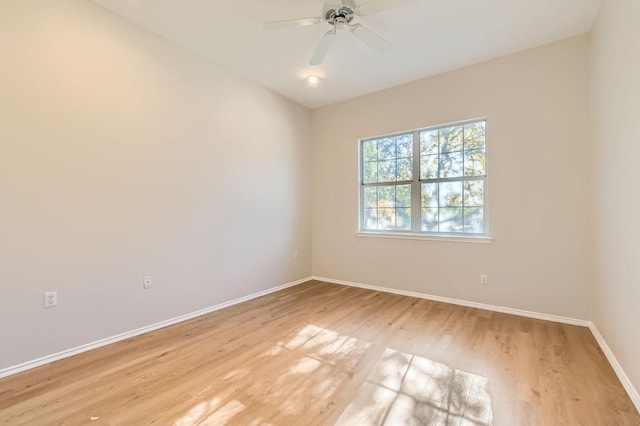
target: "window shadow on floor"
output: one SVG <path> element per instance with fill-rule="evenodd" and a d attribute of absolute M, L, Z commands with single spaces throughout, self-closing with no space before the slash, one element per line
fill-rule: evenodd
<path fill-rule="evenodd" d="M 374 344 L 324 328 L 309 324 L 288 341 L 278 342 L 258 357 L 260 363 L 253 363 L 254 367 L 237 368 L 226 374 L 217 393 L 215 384 L 208 392 L 209 398 L 195 405 L 174 423 L 178 426 L 216 424 L 297 424 L 304 420 L 313 425 L 313 414 L 321 410 L 341 409 L 335 417 L 339 425 L 466 425 L 491 426 L 493 421 L 489 382 L 486 377 L 457 369 L 440 362 L 390 348 L 381 347 L 372 352 Z M 367 367 L 348 401 L 333 401 L 333 396 L 340 387 L 351 384 L 365 352 L 377 356 Z M 251 385 L 241 387 L 238 383 L 247 383 L 249 377 Z M 265 412 L 273 413 L 274 418 L 264 417 Z"/>

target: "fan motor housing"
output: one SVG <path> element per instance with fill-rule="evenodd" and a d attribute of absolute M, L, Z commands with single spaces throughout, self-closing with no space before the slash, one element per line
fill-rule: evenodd
<path fill-rule="evenodd" d="M 332 25 L 348 23 L 354 19 L 356 7 L 353 0 L 343 0 L 339 3 L 329 3 L 325 4 L 323 12 L 324 19 L 330 24 Z"/>

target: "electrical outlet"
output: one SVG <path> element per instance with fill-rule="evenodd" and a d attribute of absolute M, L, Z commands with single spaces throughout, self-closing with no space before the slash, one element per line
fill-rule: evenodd
<path fill-rule="evenodd" d="M 488 283 L 488 276 L 484 274 L 481 274 L 480 277 L 480 284 L 487 285 Z"/>
<path fill-rule="evenodd" d="M 148 275 L 143 277 L 143 287 L 144 289 L 148 289 L 152 287 L 152 276 L 150 275 Z"/>
<path fill-rule="evenodd" d="M 297 259 L 299 254 L 298 251 L 299 250 L 295 250 L 293 253 L 293 258 L 296 259 Z"/>
<path fill-rule="evenodd" d="M 44 299 L 43 304 L 45 308 L 49 308 L 54 307 L 57 305 L 57 292 L 55 291 L 51 291 L 49 292 L 45 292 L 44 295 Z"/>

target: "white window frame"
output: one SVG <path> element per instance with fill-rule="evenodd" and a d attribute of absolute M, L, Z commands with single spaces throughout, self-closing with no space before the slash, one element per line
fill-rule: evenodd
<path fill-rule="evenodd" d="M 454 242 L 489 243 L 494 242 L 489 230 L 489 208 L 488 203 L 489 181 L 489 148 L 488 121 L 485 117 L 477 118 L 425 127 L 417 129 L 378 136 L 363 138 L 358 141 L 358 229 L 355 235 L 363 237 L 422 240 L 432 240 Z M 420 132 L 475 123 L 485 121 L 485 168 L 483 198 L 483 233 L 441 232 L 429 232 L 421 230 L 421 184 L 426 181 L 420 179 Z M 412 134 L 413 140 L 413 167 L 412 171 L 413 179 L 409 181 L 391 182 L 368 184 L 364 184 L 363 167 L 363 142 L 390 137 L 398 136 Z M 365 211 L 364 204 L 364 192 L 366 187 L 377 186 L 390 186 L 411 184 L 411 230 L 369 230 L 363 228 Z M 463 177 L 427 179 L 430 182 L 436 182 L 478 180 L 478 177 Z"/>

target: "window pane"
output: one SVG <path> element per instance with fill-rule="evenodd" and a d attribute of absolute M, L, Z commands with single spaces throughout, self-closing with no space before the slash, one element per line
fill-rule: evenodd
<path fill-rule="evenodd" d="M 396 222 L 395 213 L 396 209 L 392 208 L 385 208 L 381 209 L 378 209 L 378 230 L 393 230 L 395 227 L 395 220 Z"/>
<path fill-rule="evenodd" d="M 420 155 L 431 155 L 438 154 L 438 130 L 420 131 Z"/>
<path fill-rule="evenodd" d="M 395 138 L 385 138 L 378 141 L 378 156 L 379 160 L 386 160 L 395 159 L 396 155 L 396 147 Z"/>
<path fill-rule="evenodd" d="M 376 208 L 377 206 L 377 188 L 375 187 L 365 187 L 364 190 L 364 200 L 363 200 L 365 209 L 366 208 Z"/>
<path fill-rule="evenodd" d="M 474 150 L 472 151 L 465 151 L 464 155 L 465 159 L 464 170 L 464 176 L 485 176 L 485 150 Z"/>
<path fill-rule="evenodd" d="M 463 209 L 459 207 L 457 208 L 441 208 L 439 211 L 439 232 L 463 232 Z"/>
<path fill-rule="evenodd" d="M 443 182 L 439 184 L 439 201 L 440 207 L 463 207 L 463 184 L 460 180 L 456 182 Z"/>
<path fill-rule="evenodd" d="M 438 232 L 438 208 L 423 208 L 421 218 L 421 230 L 424 232 Z"/>
<path fill-rule="evenodd" d="M 364 163 L 363 166 L 363 183 L 367 184 L 368 183 L 373 183 L 377 182 L 377 162 L 370 162 L 368 163 Z"/>
<path fill-rule="evenodd" d="M 364 141 L 362 144 L 362 157 L 364 162 L 376 161 L 378 156 L 377 151 L 377 140 L 371 141 Z"/>
<path fill-rule="evenodd" d="M 438 183 L 429 183 L 421 185 L 421 207 L 438 207 Z"/>
<path fill-rule="evenodd" d="M 438 177 L 438 155 L 427 155 L 429 156 L 421 157 L 420 174 L 421 172 L 420 179 L 433 179 Z"/>
<path fill-rule="evenodd" d="M 395 194 L 396 196 L 395 186 L 379 186 L 377 196 L 378 194 L 378 207 L 380 208 L 391 207 L 395 207 Z"/>
<path fill-rule="evenodd" d="M 400 158 L 404 158 L 413 157 L 412 135 L 403 135 L 398 137 L 397 148 L 397 156 Z"/>
<path fill-rule="evenodd" d="M 464 232 L 473 233 L 484 233 L 483 211 L 483 207 L 471 207 L 469 208 L 464 208 Z"/>
<path fill-rule="evenodd" d="M 411 185 L 400 185 L 396 187 L 396 204 L 395 202 L 396 207 L 411 207 Z"/>
<path fill-rule="evenodd" d="M 451 153 L 442 153 L 440 157 L 440 177 L 444 178 L 447 177 L 458 177 L 462 176 L 463 168 L 463 152 L 453 152 Z"/>
<path fill-rule="evenodd" d="M 412 159 L 399 159 L 397 162 L 397 181 L 409 181 L 413 179 L 412 167 L 413 169 Z"/>
<path fill-rule="evenodd" d="M 441 153 L 459 151 L 463 151 L 463 126 L 454 126 L 440 129 L 439 133 L 440 151 Z"/>
<path fill-rule="evenodd" d="M 464 207 L 475 206 L 483 206 L 484 202 L 484 181 L 479 180 L 477 181 L 466 181 L 464 184 Z"/>
<path fill-rule="evenodd" d="M 385 182 L 408 181 L 413 180 L 413 133 L 372 140 L 367 140 L 362 142 L 362 171 L 364 184 Z"/>
<path fill-rule="evenodd" d="M 396 208 L 396 226 L 398 230 L 411 230 L 411 208 Z"/>
<path fill-rule="evenodd" d="M 385 161 L 377 163 L 378 165 L 378 182 L 394 182 L 396 179 L 396 160 L 390 161 Z"/>
<path fill-rule="evenodd" d="M 378 228 L 377 223 L 377 210 L 375 209 L 365 209 L 364 213 L 363 228 L 369 230 L 374 230 Z"/>
<path fill-rule="evenodd" d="M 480 122 L 471 123 L 464 126 L 464 150 L 485 149 L 486 129 L 486 121 L 478 121 Z"/>

